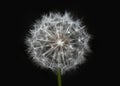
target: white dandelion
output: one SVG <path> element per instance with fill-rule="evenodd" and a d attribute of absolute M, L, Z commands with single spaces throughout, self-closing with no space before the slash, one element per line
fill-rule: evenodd
<path fill-rule="evenodd" d="M 30 36 L 27 36 L 26 44 L 27 44 L 29 48 L 28 47 L 29 52 L 34 60 L 41 66 L 52 69 L 54 71 L 60 68 L 62 73 L 63 73 L 68 70 L 75 67 L 75 66 L 84 62 L 85 58 L 84 56 L 85 52 L 90 50 L 88 46 L 88 43 L 90 36 L 86 31 L 85 25 L 82 25 L 82 21 L 78 20 L 76 20 L 76 21 L 71 18 L 70 14 L 66 12 L 63 16 L 59 13 L 51 13 L 48 15 L 44 15 L 41 20 L 38 20 L 33 26 L 35 27 L 31 30 L 30 31 Z"/>
<path fill-rule="evenodd" d="M 87 33 L 85 25 L 83 25 L 81 20 L 74 20 L 70 15 L 70 13 L 65 12 L 65 14 L 55 13 L 49 13 L 49 15 L 43 15 L 42 19 L 37 21 L 33 26 L 35 27 L 31 30 L 30 31 L 30 36 L 27 36 L 26 43 L 28 46 L 28 50 L 30 54 L 34 61 L 38 63 L 41 67 L 49 68 L 54 71 L 56 71 L 59 69 L 61 70 L 59 71 L 63 74 L 70 69 L 74 69 L 77 65 L 82 63 L 85 61 L 85 57 L 84 56 L 86 52 L 86 51 L 90 51 L 88 44 L 89 38 L 90 40 L 90 35 Z"/>

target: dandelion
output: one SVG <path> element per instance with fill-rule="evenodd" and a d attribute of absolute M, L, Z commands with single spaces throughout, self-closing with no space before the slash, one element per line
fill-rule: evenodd
<path fill-rule="evenodd" d="M 90 35 L 87 33 L 85 25 L 83 25 L 81 20 L 75 20 L 71 17 L 70 13 L 65 12 L 65 14 L 55 13 L 49 13 L 49 15 L 43 15 L 41 20 L 35 21 L 37 22 L 33 25 L 33 29 L 31 30 L 30 31 L 30 36 L 27 36 L 26 43 L 28 46 L 28 50 L 33 60 L 38 63 L 41 67 L 48 68 L 49 68 L 55 72 L 59 73 L 58 74 L 58 76 L 59 86 L 61 86 L 61 74 L 63 74 L 68 70 L 76 68 L 77 65 L 83 63 L 85 60 L 84 53 L 85 55 L 86 51 L 90 51 L 88 44 L 89 38 L 90 40 Z"/>

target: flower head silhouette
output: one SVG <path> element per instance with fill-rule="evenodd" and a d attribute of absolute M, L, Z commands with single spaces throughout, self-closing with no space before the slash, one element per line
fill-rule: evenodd
<path fill-rule="evenodd" d="M 66 12 L 65 14 L 55 13 L 51 13 L 48 15 L 43 15 L 42 19 L 37 21 L 33 26 L 35 27 L 31 30 L 30 31 L 30 36 L 27 36 L 26 43 L 28 46 L 28 50 L 30 54 L 34 61 L 38 63 L 38 65 L 42 66 L 43 67 L 53 69 L 51 70 L 56 71 L 59 67 L 61 70 L 62 75 L 64 73 L 68 70 L 76 67 L 76 65 L 83 63 L 85 60 L 84 54 L 88 51 L 90 50 L 88 46 L 88 42 L 90 37 L 91 36 L 87 33 L 85 25 L 83 25 L 81 20 L 75 20 L 69 15 L 71 14 Z"/>

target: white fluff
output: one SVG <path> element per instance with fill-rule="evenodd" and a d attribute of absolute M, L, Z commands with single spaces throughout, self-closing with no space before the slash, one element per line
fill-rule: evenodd
<path fill-rule="evenodd" d="M 28 50 L 30 54 L 34 61 L 38 63 L 38 65 L 42 66 L 43 67 L 53 69 L 51 70 L 56 71 L 59 67 L 61 70 L 62 74 L 66 72 L 67 70 L 72 69 L 76 67 L 76 65 L 83 63 L 85 61 L 84 54 L 86 53 L 84 52 L 89 50 L 88 43 L 90 36 L 86 31 L 85 25 L 82 25 L 82 21 L 80 20 L 73 20 L 70 15 L 71 14 L 66 12 L 64 15 L 63 15 L 59 13 L 51 13 L 48 15 L 43 15 L 42 19 L 37 21 L 33 26 L 35 27 L 31 30 L 30 31 L 30 36 L 27 36 L 26 43 L 28 46 Z"/>

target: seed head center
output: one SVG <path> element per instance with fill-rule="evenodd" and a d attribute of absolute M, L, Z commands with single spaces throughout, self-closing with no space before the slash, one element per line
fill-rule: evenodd
<path fill-rule="evenodd" d="M 64 45 L 64 41 L 61 40 L 63 39 L 59 39 L 58 41 L 57 39 L 57 43 L 59 46 L 63 46 Z"/>

